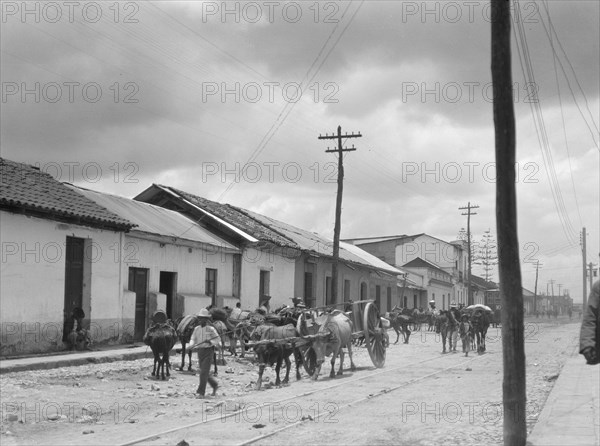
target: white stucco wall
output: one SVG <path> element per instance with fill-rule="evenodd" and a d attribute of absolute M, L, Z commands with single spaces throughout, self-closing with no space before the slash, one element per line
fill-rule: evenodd
<path fill-rule="evenodd" d="M 90 249 L 86 249 L 85 256 L 91 265 L 90 290 L 83 290 L 91 297 L 90 308 L 86 313 L 86 319 L 92 323 L 92 332 L 98 336 L 98 341 L 111 335 L 105 326 L 115 321 L 120 321 L 121 295 L 119 281 L 119 260 L 115 256 L 115 250 L 118 246 L 119 233 L 95 229 L 0 211 L 0 239 L 2 247 L 0 282 L 0 320 L 1 324 L 0 355 L 29 352 L 39 352 L 64 348 L 62 340 L 65 283 L 66 236 L 88 239 Z M 94 331 L 94 323 L 100 324 Z"/>
<path fill-rule="evenodd" d="M 160 271 L 177 272 L 177 293 L 203 294 L 205 290 L 205 268 L 213 268 L 218 270 L 217 277 L 217 294 L 231 296 L 232 290 L 232 275 L 233 267 L 232 254 L 223 254 L 215 251 L 209 252 L 200 249 L 166 243 L 150 240 L 141 239 L 132 232 L 125 235 L 124 244 L 124 250 L 129 254 L 123 258 L 123 274 L 128 277 L 129 267 L 144 268 L 149 269 L 149 292 L 159 292 Z"/>
<path fill-rule="evenodd" d="M 84 295 L 89 296 L 88 303 L 84 303 L 85 319 L 94 342 L 126 342 L 132 339 L 135 317 L 135 293 L 128 291 L 129 267 L 147 268 L 149 279 L 148 293 L 159 293 L 160 271 L 177 272 L 177 293 L 204 295 L 206 267 L 217 269 L 217 296 L 232 296 L 233 254 L 224 254 L 215 250 L 204 250 L 199 247 L 182 246 L 139 238 L 132 235 L 62 223 L 0 211 L 0 239 L 2 247 L 0 286 L 0 355 L 41 352 L 63 349 L 62 335 L 64 320 L 66 236 L 86 239 L 89 277 L 83 283 L 91 289 L 84 289 Z M 161 308 L 165 306 L 163 297 L 158 303 Z"/>
<path fill-rule="evenodd" d="M 294 297 L 294 289 L 295 259 L 286 258 L 281 255 L 271 252 L 258 250 L 254 248 L 246 248 L 243 253 L 242 257 L 241 276 L 241 294 L 240 299 L 242 308 L 247 309 L 254 309 L 258 307 L 259 303 L 259 296 L 260 274 L 260 270 L 270 271 L 270 286 L 269 293 L 271 297 L 270 306 L 272 310 L 284 304 L 288 305 L 292 304 L 290 298 Z"/>
<path fill-rule="evenodd" d="M 231 297 L 233 289 L 233 254 L 220 252 L 216 248 L 205 250 L 198 247 L 185 246 L 144 239 L 144 236 L 133 232 L 124 235 L 123 251 L 128 254 L 123 256 L 122 272 L 124 287 L 128 287 L 129 267 L 148 269 L 148 293 L 159 293 L 160 271 L 177 272 L 176 287 L 176 293 L 201 299 L 202 307 L 208 306 L 211 300 L 205 293 L 206 289 L 206 268 L 217 269 L 217 297 Z M 199 312 L 198 305 L 193 304 L 194 299 L 188 302 L 185 298 L 184 309 L 186 314 Z M 134 313 L 126 316 L 133 321 Z M 167 305 L 163 302 L 163 308 Z"/>

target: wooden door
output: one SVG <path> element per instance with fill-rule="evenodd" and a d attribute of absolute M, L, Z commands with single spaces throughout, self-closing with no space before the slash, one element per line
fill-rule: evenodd
<path fill-rule="evenodd" d="M 136 293 L 135 319 L 134 322 L 134 339 L 139 341 L 143 338 L 146 328 L 146 321 L 147 317 L 146 313 L 147 303 L 148 275 L 148 269 L 129 267 L 129 283 L 128 290 Z"/>

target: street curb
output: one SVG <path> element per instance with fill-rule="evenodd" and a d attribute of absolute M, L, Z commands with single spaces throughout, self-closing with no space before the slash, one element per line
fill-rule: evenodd
<path fill-rule="evenodd" d="M 21 362 L 25 360 L 4 360 L 0 361 L 0 375 L 10 373 L 25 371 L 42 370 L 91 364 L 107 363 L 111 362 L 131 360 L 135 360 L 146 357 L 151 358 L 153 353 L 149 350 L 120 353 L 113 353 L 107 352 L 107 355 L 91 356 L 83 356 L 68 358 L 52 359 L 51 357 L 44 360 L 37 359 L 35 362 Z M 6 364 L 13 361 L 16 363 Z"/>

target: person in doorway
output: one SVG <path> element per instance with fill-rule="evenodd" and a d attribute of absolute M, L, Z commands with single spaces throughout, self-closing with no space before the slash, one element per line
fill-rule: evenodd
<path fill-rule="evenodd" d="M 204 399 L 207 381 L 212 388 L 212 395 L 215 396 L 218 387 L 218 383 L 215 378 L 209 375 L 214 355 L 215 347 L 221 347 L 221 340 L 219 335 L 215 328 L 208 324 L 211 316 L 209 310 L 203 309 L 197 314 L 199 322 L 191 337 L 191 345 L 190 350 L 198 350 L 199 374 L 199 385 L 196 392 L 200 397 Z"/>
<path fill-rule="evenodd" d="M 271 296 L 267 295 L 264 295 L 259 307 L 260 312 L 264 314 L 265 315 L 269 313 L 270 311 L 270 304 Z"/>
<path fill-rule="evenodd" d="M 580 352 L 585 358 L 588 365 L 595 365 L 599 363 L 600 341 L 600 289 L 600 281 L 596 281 L 593 285 L 588 298 L 588 304 L 583 317 L 580 332 Z"/>
<path fill-rule="evenodd" d="M 239 319 L 242 312 L 241 307 L 241 302 L 237 302 L 235 307 L 231 312 L 230 318 L 235 320 Z"/>

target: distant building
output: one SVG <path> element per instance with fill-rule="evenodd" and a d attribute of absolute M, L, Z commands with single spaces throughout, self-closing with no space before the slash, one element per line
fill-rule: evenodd
<path fill-rule="evenodd" d="M 425 299 L 433 299 L 450 302 L 464 303 L 468 302 L 467 289 L 467 278 L 468 270 L 466 250 L 462 241 L 447 242 L 424 233 L 413 235 L 398 235 L 362 238 L 345 239 L 344 241 L 356 245 L 387 263 L 400 267 L 407 265 L 412 261 L 418 259 L 443 271 L 449 276 L 448 280 L 451 284 L 451 291 L 436 289 L 430 286 L 426 286 L 427 292 Z"/>

